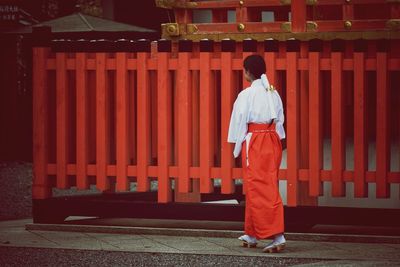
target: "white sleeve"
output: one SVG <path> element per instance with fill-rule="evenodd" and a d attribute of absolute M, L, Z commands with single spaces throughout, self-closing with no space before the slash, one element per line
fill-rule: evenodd
<path fill-rule="evenodd" d="M 247 134 L 248 109 L 249 107 L 247 103 L 247 99 L 241 92 L 238 96 L 234 104 L 229 127 L 228 135 L 228 139 L 227 141 L 231 143 L 235 143 L 235 147 L 233 153 L 235 158 L 238 157 L 241 151 L 242 143 L 244 141 Z"/>
<path fill-rule="evenodd" d="M 277 98 L 277 111 L 276 130 L 277 133 L 280 138 L 280 139 L 284 139 L 286 136 L 285 131 L 283 126 L 284 120 L 284 113 L 283 104 L 278 92 L 275 89 L 275 91 Z"/>

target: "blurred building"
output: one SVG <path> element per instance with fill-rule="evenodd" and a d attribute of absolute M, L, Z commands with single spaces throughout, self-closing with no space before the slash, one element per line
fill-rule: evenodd
<path fill-rule="evenodd" d="M 32 26 L 40 24 L 51 26 L 54 33 L 53 38 L 74 39 L 117 39 L 121 38 L 136 39 L 145 38 L 154 40 L 160 37 L 160 24 L 170 20 L 167 10 L 156 8 L 155 1 L 105 0 L 0 0 L 0 40 L 2 49 L 0 53 L 0 160 L 32 160 L 32 102 L 31 79 L 31 42 L 30 37 L 32 30 Z"/>

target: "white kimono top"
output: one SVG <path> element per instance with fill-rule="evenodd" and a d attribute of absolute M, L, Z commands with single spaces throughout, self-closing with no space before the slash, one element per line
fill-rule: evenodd
<path fill-rule="evenodd" d="M 247 88 L 240 92 L 234 104 L 229 127 L 228 138 L 228 142 L 235 143 L 235 145 L 233 153 L 235 158 L 239 156 L 242 146 L 242 144 L 246 139 L 247 147 L 251 138 L 251 133 L 248 133 L 247 123 L 253 123 L 262 124 L 271 123 L 272 119 L 275 119 L 276 127 L 276 131 L 281 140 L 286 137 L 283 125 L 284 121 L 284 114 L 282 101 L 277 91 L 273 89 L 271 90 L 267 77 L 263 74 L 261 78 L 253 81 L 250 87 Z"/>

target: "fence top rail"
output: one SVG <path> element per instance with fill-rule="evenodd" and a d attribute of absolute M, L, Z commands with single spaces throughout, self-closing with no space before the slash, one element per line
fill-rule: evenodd
<path fill-rule="evenodd" d="M 301 47 L 305 48 L 310 52 L 320 52 L 328 50 L 334 52 L 346 52 L 346 46 L 349 42 L 353 43 L 353 50 L 360 52 L 365 51 L 390 52 L 396 46 L 397 40 L 393 40 L 389 42 L 385 39 L 370 41 L 363 39 L 357 39 L 352 41 L 348 41 L 340 39 L 334 39 L 329 41 L 318 39 L 312 39 L 306 42 L 294 39 L 283 41 L 268 39 L 260 41 L 254 39 L 248 38 L 241 41 L 230 39 L 225 39 L 220 42 L 216 42 L 210 39 L 203 39 L 198 42 L 190 40 L 180 40 L 176 42 L 165 39 L 160 39 L 157 41 L 152 41 L 145 39 L 134 40 L 120 39 L 115 41 L 102 39 L 98 40 L 85 40 L 81 39 L 77 40 L 62 39 L 50 40 L 46 43 L 42 42 L 33 47 L 45 47 L 50 48 L 52 52 L 79 53 L 79 52 L 88 53 L 96 53 L 100 52 L 109 53 L 116 53 L 120 52 L 133 53 L 137 53 L 144 52 L 148 53 L 161 52 L 175 53 L 180 52 L 210 52 L 214 53 L 225 52 L 278 52 L 282 51 L 293 52 L 300 52 Z"/>

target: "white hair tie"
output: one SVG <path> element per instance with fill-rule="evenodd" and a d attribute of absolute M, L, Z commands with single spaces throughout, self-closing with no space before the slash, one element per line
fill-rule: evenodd
<path fill-rule="evenodd" d="M 267 76 L 264 74 L 261 75 L 261 80 L 264 87 L 264 88 L 269 89 L 270 86 Z"/>
<path fill-rule="evenodd" d="M 266 75 L 264 74 L 261 75 L 261 80 L 264 88 L 266 89 L 268 105 L 270 110 L 271 120 L 275 119 L 277 118 L 277 114 L 276 112 L 272 94 L 272 90 L 270 88 L 271 86 Z"/>

